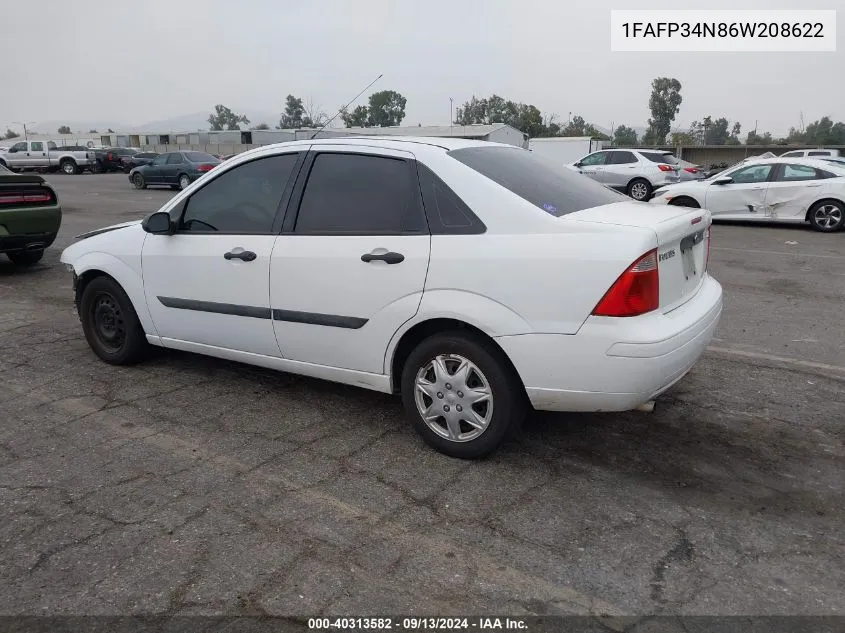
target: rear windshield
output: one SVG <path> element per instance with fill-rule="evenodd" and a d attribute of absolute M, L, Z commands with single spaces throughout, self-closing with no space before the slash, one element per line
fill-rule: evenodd
<path fill-rule="evenodd" d="M 201 152 L 190 152 L 184 152 L 184 154 L 190 162 L 220 162 L 219 159 L 207 153 Z"/>
<path fill-rule="evenodd" d="M 660 163 L 674 165 L 680 165 L 678 160 L 672 153 L 652 152 L 639 152 L 642 156 L 655 163 Z"/>
<path fill-rule="evenodd" d="M 581 174 L 522 149 L 502 147 L 470 147 L 451 151 L 447 154 L 550 214 L 558 217 L 589 208 L 624 201 L 628 198 Z"/>

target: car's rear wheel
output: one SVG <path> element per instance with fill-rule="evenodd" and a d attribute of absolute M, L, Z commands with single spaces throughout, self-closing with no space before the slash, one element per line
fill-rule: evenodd
<path fill-rule="evenodd" d="M 135 173 L 132 178 L 132 183 L 136 189 L 145 189 L 147 186 L 143 175 L 139 173 Z"/>
<path fill-rule="evenodd" d="M 78 173 L 78 167 L 75 161 L 71 159 L 63 159 L 60 164 L 60 168 L 62 172 L 68 175 L 73 175 Z"/>
<path fill-rule="evenodd" d="M 633 179 L 628 185 L 627 190 L 627 195 L 638 201 L 645 201 L 651 196 L 652 190 L 651 184 L 648 180 L 641 178 Z"/>
<path fill-rule="evenodd" d="M 20 251 L 7 254 L 12 263 L 18 266 L 30 266 L 35 264 L 41 260 L 44 254 L 44 249 L 34 250 Z"/>
<path fill-rule="evenodd" d="M 510 429 L 520 424 L 526 409 L 523 388 L 503 353 L 482 338 L 456 331 L 434 335 L 422 341 L 410 354 L 403 368 L 401 383 L 403 404 L 416 430 L 428 444 L 446 455 L 461 458 L 478 458 L 489 454 L 501 444 Z"/>
<path fill-rule="evenodd" d="M 814 229 L 823 232 L 834 232 L 842 229 L 845 222 L 845 206 L 840 202 L 832 200 L 824 200 L 813 205 L 808 214 L 810 222 Z"/>
<path fill-rule="evenodd" d="M 179 187 L 180 189 L 184 189 L 188 187 L 191 183 L 190 179 L 187 175 L 183 174 L 181 176 L 180 174 L 178 181 Z"/>
<path fill-rule="evenodd" d="M 84 288 L 80 302 L 80 316 L 84 333 L 89 345 L 98 357 L 111 364 L 121 365 L 134 363 L 142 359 L 148 345 L 146 338 L 131 301 L 118 283 L 109 277 L 101 276 L 90 281 Z"/>

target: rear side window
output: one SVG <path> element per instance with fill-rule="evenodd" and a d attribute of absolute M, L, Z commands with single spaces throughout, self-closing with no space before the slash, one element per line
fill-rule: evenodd
<path fill-rule="evenodd" d="M 219 159 L 207 153 L 203 152 L 196 152 L 188 151 L 190 152 L 185 152 L 185 156 L 189 161 L 198 163 L 207 162 L 219 162 Z"/>
<path fill-rule="evenodd" d="M 659 163 L 673 165 L 680 165 L 678 160 L 672 153 L 650 152 L 640 152 L 641 155 L 653 163 Z"/>
<path fill-rule="evenodd" d="M 623 164 L 633 164 L 638 162 L 637 158 L 632 152 L 626 151 L 614 151 L 610 153 L 608 164 L 614 165 Z"/>
<path fill-rule="evenodd" d="M 418 162 L 417 166 L 424 205 L 429 227 L 432 234 L 475 234 L 484 233 L 486 228 L 482 221 L 476 216 L 465 202 L 441 179 L 431 169 Z"/>
<path fill-rule="evenodd" d="M 449 151 L 448 155 L 550 214 L 558 217 L 589 208 L 629 200 L 625 195 L 616 192 L 593 180 L 567 168 L 558 166 L 554 163 L 543 159 L 526 150 L 502 147 L 472 147 Z"/>
<path fill-rule="evenodd" d="M 784 165 L 780 175 L 777 179 L 779 181 L 798 181 L 823 179 L 833 177 L 833 174 L 810 166 L 793 164 Z"/>
<path fill-rule="evenodd" d="M 414 192 L 413 172 L 407 161 L 391 157 L 360 154 L 324 153 L 316 155 L 303 193 L 294 231 L 298 233 L 371 235 L 386 234 L 428 233 L 424 213 Z"/>
<path fill-rule="evenodd" d="M 168 154 L 166 163 L 170 165 L 177 164 L 181 164 L 185 161 L 180 153 Z"/>
<path fill-rule="evenodd" d="M 826 151 L 809 151 L 807 156 L 830 156 L 832 152 Z"/>

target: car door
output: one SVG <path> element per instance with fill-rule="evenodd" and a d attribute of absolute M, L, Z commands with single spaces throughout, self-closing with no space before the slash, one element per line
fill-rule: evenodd
<path fill-rule="evenodd" d="M 296 361 L 383 375 L 387 344 L 400 326 L 416 314 L 423 293 L 430 252 L 430 237 L 421 200 L 414 156 L 408 152 L 361 146 L 314 145 L 300 174 L 282 231 L 271 260 L 270 295 L 276 334 L 283 357 Z"/>
<path fill-rule="evenodd" d="M 610 152 L 606 151 L 599 151 L 586 156 L 576 163 L 579 172 L 599 182 L 604 183 L 604 174 L 606 161 Z"/>
<path fill-rule="evenodd" d="M 153 322 L 165 345 L 186 349 L 186 344 L 211 347 L 274 357 L 280 355 L 271 317 L 269 285 L 271 256 L 281 222 L 278 212 L 293 176 L 300 165 L 302 153 L 289 152 L 254 159 L 212 176 L 186 200 L 170 212 L 178 227 L 173 235 L 147 235 L 143 246 L 142 263 L 145 295 Z"/>
<path fill-rule="evenodd" d="M 765 202 L 766 191 L 774 171 L 774 163 L 753 163 L 724 173 L 714 180 L 718 181 L 721 177 L 730 177 L 733 181 L 722 184 L 713 183 L 708 186 L 705 199 L 705 208 L 709 209 L 714 217 L 731 217 L 745 219 L 762 219 L 767 217 Z"/>
<path fill-rule="evenodd" d="M 162 184 L 163 170 L 165 168 L 165 164 L 170 154 L 161 154 L 154 159 L 144 171 L 143 174 L 145 179 L 148 184 Z"/>
<path fill-rule="evenodd" d="M 162 174 L 161 178 L 163 183 L 172 185 L 178 183 L 178 176 L 180 172 L 184 168 L 186 161 L 184 155 L 180 152 L 175 152 L 168 155 L 166 163 L 162 168 Z"/>
<path fill-rule="evenodd" d="M 8 166 L 14 168 L 22 168 L 27 166 L 29 150 L 28 142 L 23 141 L 16 143 L 10 147 L 6 159 Z"/>
<path fill-rule="evenodd" d="M 608 152 L 608 157 L 601 182 L 611 187 L 622 190 L 626 189 L 628 184 L 636 174 L 639 163 L 637 156 L 632 152 L 625 150 L 614 150 Z"/>
<path fill-rule="evenodd" d="M 787 163 L 777 165 L 772 182 L 768 186 L 765 201 L 765 205 L 771 219 L 799 219 L 803 221 L 810 205 L 821 198 L 825 179 L 833 177 L 833 174 L 808 165 Z"/>
<path fill-rule="evenodd" d="M 44 143 L 39 141 L 30 142 L 27 166 L 32 167 L 49 167 L 49 158 Z"/>

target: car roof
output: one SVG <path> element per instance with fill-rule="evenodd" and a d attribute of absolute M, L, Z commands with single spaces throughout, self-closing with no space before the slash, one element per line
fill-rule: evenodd
<path fill-rule="evenodd" d="M 504 147 L 522 149 L 515 146 L 487 141 L 446 137 L 381 136 L 376 133 L 372 135 L 356 134 L 354 136 L 344 137 L 307 139 L 260 146 L 264 148 L 300 146 L 307 146 L 315 144 L 327 145 L 342 145 L 359 146 L 363 144 L 388 149 L 402 149 L 410 151 L 421 145 L 451 150 L 472 147 Z"/>

